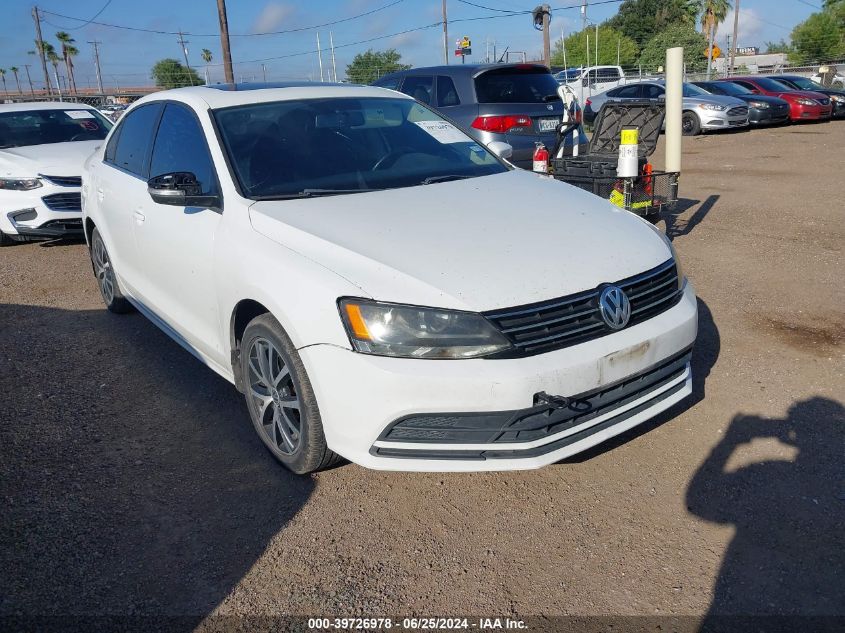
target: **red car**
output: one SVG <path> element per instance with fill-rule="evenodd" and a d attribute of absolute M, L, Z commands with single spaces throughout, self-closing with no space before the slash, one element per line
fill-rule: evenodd
<path fill-rule="evenodd" d="M 790 105 L 790 118 L 792 122 L 812 120 L 821 120 L 830 119 L 832 112 L 832 107 L 830 97 L 824 94 L 812 91 L 800 90 L 792 90 L 771 78 L 763 76 L 747 76 L 745 77 L 732 77 L 720 80 L 734 83 L 744 87 L 757 94 L 776 97 L 786 100 Z"/>

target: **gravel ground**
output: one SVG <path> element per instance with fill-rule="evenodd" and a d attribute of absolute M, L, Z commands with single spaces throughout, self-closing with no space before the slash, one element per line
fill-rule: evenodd
<path fill-rule="evenodd" d="M 683 203 L 664 223 L 700 296 L 700 336 L 694 355 L 695 397 L 649 424 L 587 455 L 534 472 L 491 474 L 401 474 L 372 472 L 350 464 L 310 477 L 293 477 L 275 463 L 254 434 L 240 395 L 140 316 L 115 317 L 102 308 L 83 244 L 62 243 L 18 245 L 0 250 L 0 500 L 0 615 L 185 615 L 177 628 L 211 627 L 225 615 L 597 615 L 698 616 L 726 614 L 845 615 L 845 464 L 843 261 L 842 149 L 845 145 L 845 121 L 684 139 Z"/>

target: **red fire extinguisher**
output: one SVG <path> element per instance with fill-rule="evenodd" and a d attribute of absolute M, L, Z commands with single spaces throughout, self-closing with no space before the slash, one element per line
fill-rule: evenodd
<path fill-rule="evenodd" d="M 533 171 L 539 173 L 548 174 L 549 160 L 549 152 L 542 142 L 537 142 L 535 151 L 533 155 Z"/>

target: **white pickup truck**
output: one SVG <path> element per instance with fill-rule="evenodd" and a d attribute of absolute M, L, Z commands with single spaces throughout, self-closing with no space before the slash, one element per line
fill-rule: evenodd
<path fill-rule="evenodd" d="M 626 79 L 623 69 L 619 66 L 601 65 L 587 67 L 566 69 L 553 75 L 559 84 L 569 86 L 578 97 L 579 103 L 583 104 L 585 99 L 595 94 L 604 92 L 625 83 Z"/>

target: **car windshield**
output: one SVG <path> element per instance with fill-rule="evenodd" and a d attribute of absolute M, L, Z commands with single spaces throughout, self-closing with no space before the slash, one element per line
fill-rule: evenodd
<path fill-rule="evenodd" d="M 525 68 L 511 67 L 489 70 L 475 78 L 475 87 L 478 102 L 487 104 L 496 103 L 542 103 L 561 99 L 557 93 L 558 83 L 545 67 L 537 68 L 529 66 Z"/>
<path fill-rule="evenodd" d="M 755 82 L 766 91 L 773 92 L 780 92 L 792 90 L 794 89 L 790 86 L 770 78 L 755 78 Z"/>
<path fill-rule="evenodd" d="M 714 87 L 727 95 L 737 96 L 753 94 L 751 91 L 744 87 L 734 83 L 728 82 L 720 82 Z"/>
<path fill-rule="evenodd" d="M 558 81 L 571 81 L 579 78 L 581 74 L 581 70 L 576 68 L 572 68 L 556 73 L 553 77 Z"/>
<path fill-rule="evenodd" d="M 237 106 L 218 110 L 214 113 L 227 154 L 244 195 L 257 200 L 339 194 L 398 188 L 501 173 L 508 170 L 495 156 L 453 125 L 422 105 L 410 99 L 380 98 L 330 98 L 326 99 L 294 100 Z"/>
<path fill-rule="evenodd" d="M 793 85 L 799 89 L 812 91 L 820 89 L 824 90 L 825 88 L 821 85 L 809 79 L 802 77 L 790 77 L 787 79 L 778 79 L 778 83 L 785 83 L 792 88 Z"/>
<path fill-rule="evenodd" d="M 687 83 L 683 83 L 683 97 L 690 97 L 709 96 L 710 94 L 701 88 L 693 84 Z"/>
<path fill-rule="evenodd" d="M 78 141 L 101 140 L 105 138 L 112 124 L 98 112 L 90 109 L 74 109 L 70 103 L 67 110 L 56 109 L 7 112 L 0 113 L 0 148 L 8 148 Z"/>

